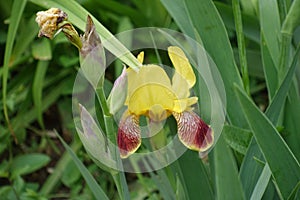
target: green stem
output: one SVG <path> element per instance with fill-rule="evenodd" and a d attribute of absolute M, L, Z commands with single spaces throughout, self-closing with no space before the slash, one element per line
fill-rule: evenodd
<path fill-rule="evenodd" d="M 96 89 L 102 111 L 103 111 L 104 119 L 105 126 L 107 137 L 113 144 L 116 144 L 116 134 L 114 128 L 114 121 L 113 117 L 110 112 L 109 109 L 105 95 L 103 87 L 102 88 L 103 84 L 99 84 L 101 85 Z M 123 171 L 119 171 L 118 173 L 113 172 L 111 174 L 113 178 L 117 188 L 120 198 L 125 200 L 130 199 L 130 196 L 126 180 L 125 175 Z M 122 163 L 119 154 L 118 149 L 113 146 L 108 148 L 111 150 L 113 159 L 115 159 L 117 163 L 118 168 L 122 170 Z"/>
<path fill-rule="evenodd" d="M 66 37 L 67 37 L 70 42 L 80 50 L 82 46 L 82 42 L 76 30 L 72 24 L 68 21 L 64 21 L 62 22 L 58 25 L 58 29 L 62 28 L 62 31 Z"/>
<path fill-rule="evenodd" d="M 249 80 L 247 63 L 246 52 L 244 37 L 243 33 L 243 29 L 241 12 L 239 2 L 239 0 L 234 0 L 232 1 L 233 11 L 234 17 L 236 30 L 237 36 L 238 47 L 239 53 L 239 57 L 241 69 L 242 78 L 244 85 L 245 90 L 249 96 L 250 94 L 250 87 Z"/>

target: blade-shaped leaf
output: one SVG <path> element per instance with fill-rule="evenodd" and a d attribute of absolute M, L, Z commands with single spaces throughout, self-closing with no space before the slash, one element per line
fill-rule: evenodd
<path fill-rule="evenodd" d="M 71 156 L 73 161 L 76 165 L 80 171 L 85 180 L 93 193 L 96 199 L 107 200 L 109 199 L 105 193 L 88 170 L 79 159 L 74 152 L 64 141 L 59 135 L 60 134 L 56 133 L 66 150 Z"/>
<path fill-rule="evenodd" d="M 229 146 L 238 152 L 243 154 L 245 155 L 249 144 L 251 140 L 252 134 L 250 131 L 236 127 L 228 125 L 225 125 L 223 128 L 222 133 L 224 137 L 225 140 Z"/>
<path fill-rule="evenodd" d="M 10 18 L 10 23 L 8 31 L 5 49 L 4 62 L 3 67 L 2 92 L 2 96 L 4 115 L 7 123 L 10 125 L 8 114 L 7 105 L 7 83 L 9 72 L 9 64 L 11 57 L 14 42 L 21 17 L 26 4 L 26 0 L 15 0 L 12 7 L 12 12 Z"/>
<path fill-rule="evenodd" d="M 213 189 L 210 183 L 208 174 L 207 173 L 204 165 L 197 154 L 196 153 L 191 151 L 187 151 L 179 158 L 177 162 L 173 164 L 174 168 L 174 172 L 178 173 L 178 178 L 180 179 L 182 186 L 185 191 L 185 195 L 187 196 L 187 199 L 196 199 L 199 197 L 199 193 L 201 193 L 205 199 L 214 199 Z"/>
<path fill-rule="evenodd" d="M 32 89 L 33 101 L 36 108 L 36 113 L 39 124 L 42 128 L 44 128 L 43 115 L 42 102 L 42 94 L 44 82 L 44 80 L 49 63 L 48 61 L 44 61 L 40 60 L 37 65 L 37 67 L 34 78 L 33 83 Z"/>
<path fill-rule="evenodd" d="M 272 172 L 272 174 L 281 193 L 284 198 L 287 198 L 297 183 L 300 178 L 300 167 L 298 162 L 276 129 L 268 119 L 255 105 L 245 93 L 237 86 L 235 88 L 236 94 L 239 99 L 241 105 L 247 120 L 257 142 Z"/>
<path fill-rule="evenodd" d="M 230 200 L 235 199 L 245 199 L 244 193 L 243 192 L 242 187 L 238 174 L 238 170 L 236 164 L 236 162 L 231 150 L 226 144 L 225 139 L 224 141 L 223 135 L 221 135 L 213 151 L 214 161 L 214 166 L 216 175 L 215 176 L 216 185 L 217 199 L 222 199 L 222 200 L 226 199 Z"/>
<path fill-rule="evenodd" d="M 278 8 L 276 0 L 271 0 L 267 1 L 263 0 L 259 0 L 258 2 L 259 6 L 260 22 L 261 26 L 261 31 L 265 39 L 267 48 L 268 47 L 269 52 L 270 50 L 270 55 L 276 68 L 278 67 L 280 54 L 279 45 L 279 38 L 281 38 L 280 27 L 280 20 Z"/>
<path fill-rule="evenodd" d="M 253 138 L 241 167 L 240 174 L 247 199 L 251 197 L 250 196 L 254 191 L 255 186 L 260 175 L 259 174 L 263 172 L 261 166 L 253 158 L 254 155 L 259 159 L 263 159 L 260 151 L 256 142 Z M 266 111 L 266 115 L 272 123 L 276 125 L 280 114 L 281 108 L 284 104 L 287 95 L 296 69 L 297 59 L 300 52 L 300 45 L 295 53 L 294 59 L 280 87 L 276 93 L 269 106 Z M 251 173 L 251 179 L 249 179 L 249 173 Z M 267 170 L 266 165 L 264 170 Z"/>
<path fill-rule="evenodd" d="M 266 164 L 261 174 L 253 191 L 251 198 L 251 200 L 261 199 L 269 182 L 271 175 L 271 171 L 268 165 L 269 164 Z"/>

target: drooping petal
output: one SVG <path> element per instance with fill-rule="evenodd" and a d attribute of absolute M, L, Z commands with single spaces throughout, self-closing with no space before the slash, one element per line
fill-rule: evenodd
<path fill-rule="evenodd" d="M 173 64 L 175 69 L 176 69 L 176 73 L 180 74 L 183 77 L 184 81 L 188 83 L 190 89 L 191 88 L 194 86 L 194 85 L 196 81 L 196 78 L 192 68 L 190 64 L 188 59 L 185 54 L 179 47 L 175 46 L 172 46 L 168 47 L 168 53 L 171 60 Z M 176 82 L 176 80 L 182 82 L 182 80 L 177 77 L 173 77 L 173 84 L 177 84 L 180 85 L 180 84 Z"/>
<path fill-rule="evenodd" d="M 208 150 L 212 145 L 214 140 L 213 130 L 210 127 L 210 126 L 205 123 L 198 115 L 191 111 L 185 111 L 181 113 L 172 112 L 174 113 L 172 113 L 175 118 L 177 122 L 178 128 L 178 136 L 181 141 L 187 148 L 201 152 Z"/>
<path fill-rule="evenodd" d="M 141 133 L 139 125 L 139 120 L 138 116 L 129 114 L 127 110 L 123 115 L 121 120 L 119 124 L 117 141 L 120 152 L 121 159 L 122 158 L 126 158 L 132 154 L 138 149 L 141 144 Z"/>

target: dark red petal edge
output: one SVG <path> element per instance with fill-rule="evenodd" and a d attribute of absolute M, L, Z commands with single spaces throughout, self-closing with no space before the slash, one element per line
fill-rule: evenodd
<path fill-rule="evenodd" d="M 174 116 L 177 122 L 178 130 L 178 136 L 180 140 L 187 148 L 201 152 L 208 150 L 212 145 L 214 141 L 214 139 L 213 130 L 195 113 L 191 111 L 185 111 L 181 113 L 177 113 L 173 112 L 173 116 Z"/>
<path fill-rule="evenodd" d="M 120 152 L 121 159 L 122 158 L 126 158 L 132 154 L 138 149 L 141 144 L 141 133 L 139 125 L 139 120 L 138 116 L 134 115 L 131 115 L 126 112 L 122 117 L 122 118 L 119 124 L 117 141 Z"/>

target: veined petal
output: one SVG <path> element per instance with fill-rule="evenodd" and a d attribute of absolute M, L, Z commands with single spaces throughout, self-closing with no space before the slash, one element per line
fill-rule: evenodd
<path fill-rule="evenodd" d="M 202 152 L 207 150 L 212 146 L 214 139 L 213 131 L 198 115 L 191 111 L 185 111 L 181 113 L 172 112 L 174 113 L 172 113 L 175 118 L 177 122 L 178 128 L 178 136 L 180 140 L 187 148 L 198 151 Z"/>
<path fill-rule="evenodd" d="M 191 88 L 194 86 L 194 85 L 196 81 L 196 78 L 192 68 L 190 64 L 188 59 L 185 54 L 179 47 L 175 46 L 172 46 L 168 47 L 168 53 L 171 60 L 177 73 L 181 75 L 186 82 L 188 83 L 190 89 Z M 173 84 L 177 85 L 181 85 L 180 84 L 174 83 L 178 78 L 173 77 Z"/>
<path fill-rule="evenodd" d="M 123 115 L 121 120 L 119 124 L 117 141 L 120 152 L 121 159 L 122 158 L 126 158 L 132 154 L 138 149 L 141 144 L 141 133 L 139 125 L 139 118 L 138 116 L 129 114 L 127 110 Z"/>

